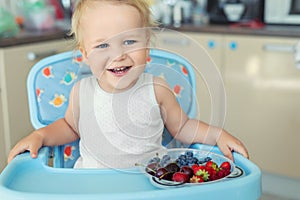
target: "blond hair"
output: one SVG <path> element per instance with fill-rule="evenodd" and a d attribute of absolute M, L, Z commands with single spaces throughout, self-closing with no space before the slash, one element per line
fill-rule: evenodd
<path fill-rule="evenodd" d="M 75 41 L 75 45 L 77 49 L 78 48 L 83 44 L 83 40 L 82 35 L 80 29 L 81 24 L 80 23 L 84 10 L 87 6 L 89 2 L 106 2 L 116 4 L 128 5 L 133 7 L 137 9 L 140 14 L 141 19 L 143 23 L 144 27 L 155 27 L 159 24 L 153 20 L 151 15 L 151 11 L 148 2 L 145 0 L 77 0 L 77 4 L 76 4 L 72 18 L 71 28 L 70 35 L 74 37 Z"/>

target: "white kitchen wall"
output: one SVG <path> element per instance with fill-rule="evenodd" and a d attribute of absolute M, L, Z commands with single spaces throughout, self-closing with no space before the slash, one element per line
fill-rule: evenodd
<path fill-rule="evenodd" d="M 8 10 L 10 10 L 10 1 L 8 0 L 0 0 L 0 7 L 4 8 Z"/>

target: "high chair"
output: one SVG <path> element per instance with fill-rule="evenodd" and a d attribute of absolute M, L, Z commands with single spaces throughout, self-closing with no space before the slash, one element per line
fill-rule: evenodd
<path fill-rule="evenodd" d="M 138 173 L 136 168 L 123 170 L 111 169 L 76 169 L 72 168 L 80 153 L 78 144 L 79 140 L 72 143 L 56 147 L 43 147 L 39 152 L 38 159 L 31 159 L 28 152 L 17 156 L 4 170 L 0 177 L 0 195 L 5 199 L 102 199 L 164 199 L 168 198 L 175 199 L 197 199 L 202 198 L 221 199 L 259 199 L 261 192 L 261 171 L 255 164 L 238 154 L 234 153 L 235 163 L 241 173 L 238 177 L 214 183 L 199 186 L 185 187 L 164 190 L 153 186 L 144 174 Z M 91 74 L 89 68 L 83 64 L 80 52 L 67 52 L 45 58 L 34 65 L 28 76 L 27 84 L 31 122 L 36 129 L 43 127 L 63 117 L 68 104 L 69 93 L 75 82 Z M 145 72 L 164 78 L 168 83 L 173 91 L 180 105 L 190 118 L 195 118 L 197 113 L 196 96 L 196 81 L 193 67 L 188 61 L 174 53 L 156 49 L 151 49 Z M 182 147 L 182 144 L 172 138 L 165 129 L 163 136 L 163 145 L 169 148 Z M 189 148 L 201 148 L 207 145 L 195 144 Z M 217 147 L 212 147 L 212 151 L 221 154 Z"/>

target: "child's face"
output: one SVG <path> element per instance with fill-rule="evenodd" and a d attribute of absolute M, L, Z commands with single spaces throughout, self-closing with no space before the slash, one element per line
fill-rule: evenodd
<path fill-rule="evenodd" d="M 103 3 L 95 2 L 90 4 L 90 5 L 82 16 L 80 28 L 82 33 L 83 43 L 80 49 L 85 59 L 86 63 L 90 66 L 93 73 L 98 79 L 100 86 L 105 90 L 109 92 L 116 92 L 123 91 L 133 86 L 137 80 L 139 76 L 144 70 L 149 51 L 147 47 L 149 39 L 149 35 L 147 29 L 143 28 L 142 20 L 140 19 L 140 15 L 137 9 L 131 6 L 125 5 L 116 5 L 108 3 Z"/>

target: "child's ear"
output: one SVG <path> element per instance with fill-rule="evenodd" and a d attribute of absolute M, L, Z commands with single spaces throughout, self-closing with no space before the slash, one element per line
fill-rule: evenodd
<path fill-rule="evenodd" d="M 151 41 L 150 38 L 151 40 L 149 33 L 147 35 L 146 48 L 146 53 L 148 57 L 150 53 L 150 45 Z"/>
<path fill-rule="evenodd" d="M 82 47 L 79 47 L 79 51 L 81 52 L 83 60 L 87 66 L 88 64 L 89 66 L 88 57 L 87 59 L 87 54 L 86 50 Z"/>
<path fill-rule="evenodd" d="M 146 48 L 146 53 L 147 57 L 150 57 L 150 48 L 148 48 L 150 47 Z"/>

